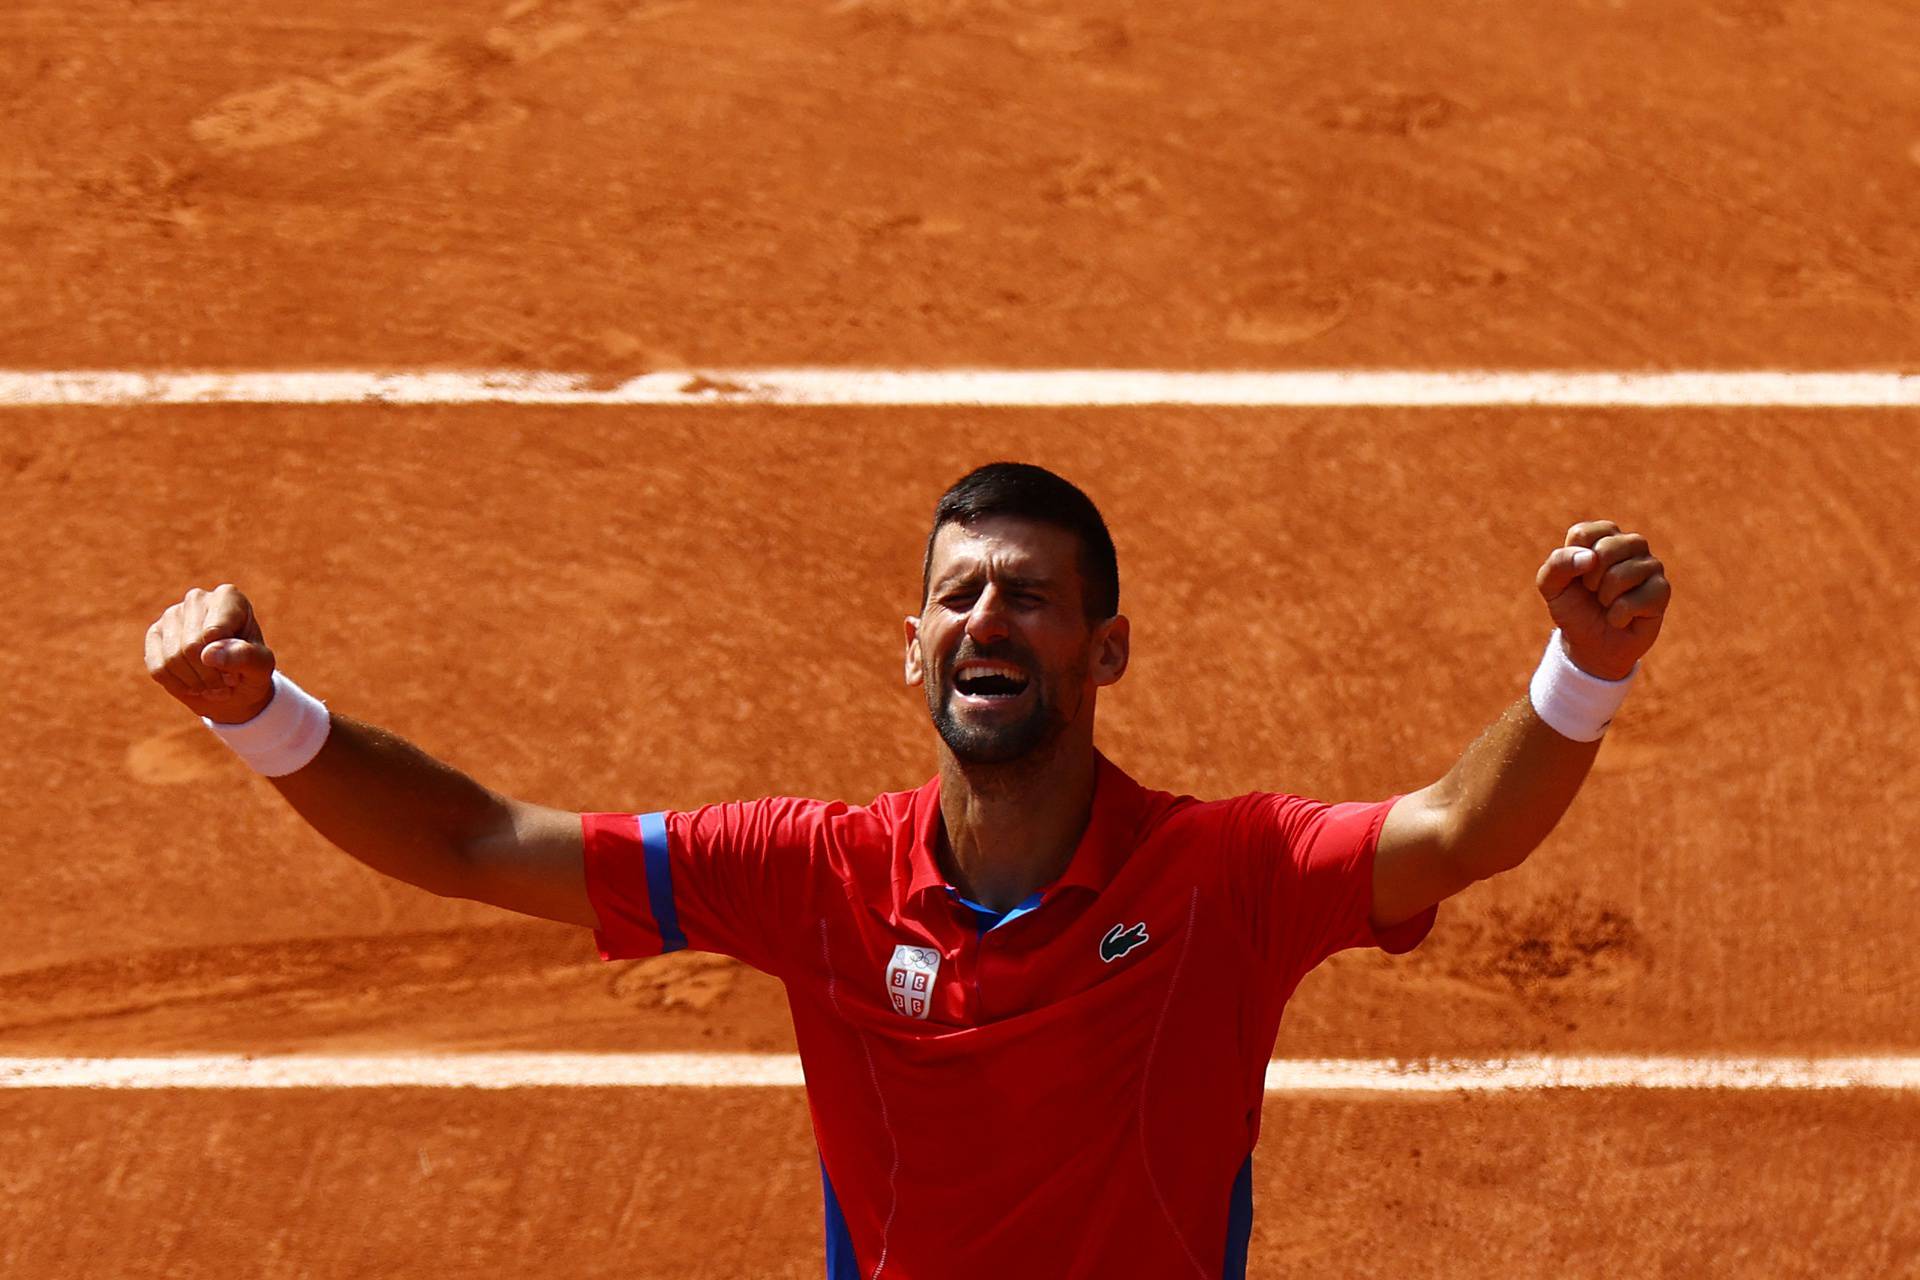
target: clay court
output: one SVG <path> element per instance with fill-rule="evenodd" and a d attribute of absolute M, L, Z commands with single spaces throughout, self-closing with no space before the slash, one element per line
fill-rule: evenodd
<path fill-rule="evenodd" d="M 0 1057 L 793 1052 L 779 984 L 713 956 L 604 966 L 586 935 L 388 883 L 322 844 L 144 676 L 141 633 L 189 585 L 242 584 L 285 668 L 340 710 L 389 726 L 503 791 L 560 807 L 637 810 L 784 793 L 860 800 L 923 782 L 934 759 L 923 703 L 898 681 L 899 618 L 916 607 L 925 524 L 940 489 L 978 461 L 1019 456 L 1072 476 L 1101 504 L 1118 544 L 1134 669 L 1102 703 L 1102 750 L 1148 785 L 1210 797 L 1259 788 L 1364 800 L 1430 782 L 1524 685 L 1546 631 L 1531 573 L 1572 520 L 1600 514 L 1648 533 L 1676 585 L 1668 626 L 1574 810 L 1525 869 L 1452 900 L 1415 954 L 1342 954 L 1301 986 L 1275 1048 L 1278 1059 L 1909 1057 L 1920 1053 L 1920 859 L 1920 582 L 1910 562 L 1920 407 L 791 407 L 730 396 L 727 371 L 774 366 L 895 369 L 1920 371 L 1920 13 L 1898 0 L 1485 3 L 1147 6 L 1119 0 L 870 0 L 632 4 L 624 0 L 209 3 L 85 0 L 0 13 L 0 370 L 561 370 L 606 387 L 657 370 L 687 376 L 688 405 L 98 404 L 0 406 L 0 487 L 14 615 L 5 646 Z M 0 1274 L 9 1277 L 813 1277 L 822 1274 L 819 1165 L 798 1088 L 0 1089 Z M 1475 1092 L 1270 1091 L 1258 1155 L 1251 1276 L 1920 1276 L 1920 1090 L 1622 1088 Z"/>

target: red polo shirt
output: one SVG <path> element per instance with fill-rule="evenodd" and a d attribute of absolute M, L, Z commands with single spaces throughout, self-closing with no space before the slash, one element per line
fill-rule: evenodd
<path fill-rule="evenodd" d="M 1333 952 L 1365 944 L 1405 952 L 1426 936 L 1433 912 L 1379 936 L 1369 926 L 1373 851 L 1390 803 L 1327 805 L 1285 794 L 1257 793 L 1211 802 L 1145 789 L 1101 757 L 1091 820 L 1061 878 L 1002 919 L 959 899 L 938 870 L 940 780 L 860 806 L 785 797 L 668 813 L 584 815 L 587 881 L 604 959 L 643 957 L 686 947 L 734 956 L 783 980 L 788 993 L 825 1180 L 829 1280 L 1241 1276 L 1251 1224 L 1251 1155 L 1259 1128 L 1265 1073 L 1285 1003 L 1304 974 Z"/>

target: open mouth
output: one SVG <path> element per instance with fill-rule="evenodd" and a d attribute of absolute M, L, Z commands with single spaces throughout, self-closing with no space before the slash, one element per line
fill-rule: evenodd
<path fill-rule="evenodd" d="M 984 705 L 1009 702 L 1021 696 L 1029 687 L 1030 679 L 1022 670 L 1008 663 L 970 660 L 961 664 L 955 671 L 954 688 L 965 700 Z"/>

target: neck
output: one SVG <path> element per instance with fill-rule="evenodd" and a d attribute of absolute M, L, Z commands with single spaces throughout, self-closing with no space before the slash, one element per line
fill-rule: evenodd
<path fill-rule="evenodd" d="M 940 747 L 941 808 L 946 840 L 941 852 L 941 870 L 961 895 L 1000 912 L 1011 909 L 1064 872 L 1090 819 L 1098 764 L 1089 726 L 1070 726 L 1053 744 L 1024 759 L 996 765 L 969 764 L 956 759 L 943 742 Z"/>

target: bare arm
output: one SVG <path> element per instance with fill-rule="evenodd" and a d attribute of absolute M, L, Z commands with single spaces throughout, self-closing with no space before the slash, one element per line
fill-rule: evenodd
<path fill-rule="evenodd" d="M 270 781 L 299 814 L 329 841 L 375 870 L 443 896 L 477 900 L 534 916 L 588 926 L 597 923 L 585 890 L 582 835 L 578 815 L 504 798 L 385 730 L 333 713 L 326 743 L 310 764 Z M 150 628 L 146 642 L 148 671 L 158 684 L 196 713 L 227 724 L 250 720 L 272 700 L 274 659 L 245 596 L 228 584 L 209 592 L 193 590 Z"/>
<path fill-rule="evenodd" d="M 1402 797 L 1384 823 L 1375 862 L 1373 922 L 1380 929 L 1407 920 L 1478 881 L 1519 866 L 1555 827 L 1581 787 L 1601 744 L 1576 742 L 1559 735 L 1537 716 L 1525 695 L 1481 734 L 1443 778 L 1430 786 Z"/>
<path fill-rule="evenodd" d="M 592 927 L 596 922 L 586 894 L 581 825 L 577 814 L 519 802 L 498 794 L 390 732 L 334 713 L 328 741 L 311 764 L 291 774 L 269 780 L 300 816 L 336 846 L 377 871 L 443 896 L 476 900 L 534 916 Z"/>
<path fill-rule="evenodd" d="M 1372 922 L 1381 929 L 1403 922 L 1475 882 L 1519 866 L 1556 826 L 1582 785 L 1602 744 L 1565 738 L 1537 716 L 1525 694 L 1482 733 L 1441 780 L 1401 798 L 1384 823 L 1375 860 Z M 1576 524 L 1540 569 L 1535 582 L 1564 638 L 1568 658 L 1588 673 L 1610 681 L 1626 678 L 1657 637 L 1671 593 L 1663 568 L 1640 535 L 1622 532 L 1609 521 Z"/>

